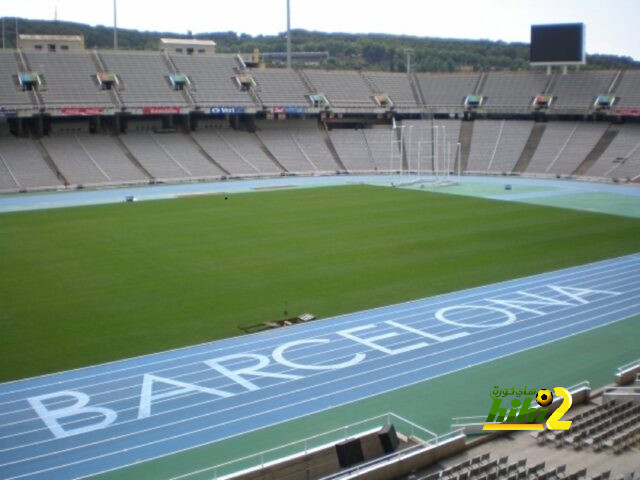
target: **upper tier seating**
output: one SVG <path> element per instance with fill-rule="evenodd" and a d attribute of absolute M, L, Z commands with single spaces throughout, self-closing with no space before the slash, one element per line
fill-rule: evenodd
<path fill-rule="evenodd" d="M 239 64 L 235 56 L 208 56 L 196 57 L 189 55 L 172 55 L 171 60 L 180 72 L 187 75 L 191 83 L 191 93 L 198 104 L 206 106 L 253 106 L 254 104 L 248 92 L 240 90 L 235 79 Z"/>
<path fill-rule="evenodd" d="M 256 93 L 265 106 L 296 106 L 303 107 L 310 106 L 306 96 L 310 93 L 301 79 L 294 70 L 286 69 L 257 69 L 252 71 L 253 77 L 257 84 Z"/>
<path fill-rule="evenodd" d="M 376 72 L 367 72 L 363 74 L 375 88 L 376 93 L 387 94 L 391 99 L 396 107 L 411 107 L 415 108 L 419 106 L 414 97 L 408 75 L 404 73 Z"/>
<path fill-rule="evenodd" d="M 332 106 L 339 107 L 365 107 L 370 108 L 376 105 L 373 99 L 374 92 L 372 92 L 364 79 L 359 73 L 350 71 L 327 71 L 305 70 L 306 75 L 316 89 L 316 92 L 320 92 L 325 94 Z"/>
<path fill-rule="evenodd" d="M 526 107 L 531 105 L 534 97 L 543 93 L 550 78 L 543 73 L 524 73 L 488 72 L 482 93 L 485 98 L 484 105 L 488 107 Z"/>
<path fill-rule="evenodd" d="M 132 107 L 157 106 L 178 106 L 187 104 L 181 92 L 172 90 L 168 79 L 170 72 L 160 53 L 154 52 L 119 52 L 103 51 L 98 53 L 109 72 L 117 75 L 121 83 L 119 94 L 126 105 Z"/>
<path fill-rule="evenodd" d="M 7 108 L 30 108 L 33 106 L 28 93 L 21 90 L 17 83 L 16 78 L 20 69 L 14 52 L 4 51 L 0 51 L 0 106 Z"/>
<path fill-rule="evenodd" d="M 615 77 L 615 72 L 611 71 L 586 71 L 582 72 L 574 72 L 564 75 L 559 75 L 553 90 L 552 94 L 557 97 L 554 101 L 554 106 L 561 107 L 587 108 L 592 106 L 597 96 L 608 92 L 609 88 Z"/>
<path fill-rule="evenodd" d="M 38 72 L 47 87 L 38 89 L 46 105 L 51 107 L 80 106 L 113 107 L 109 93 L 100 89 L 94 79 L 98 70 L 88 52 L 70 52 L 25 52 L 24 54 L 32 70 Z"/>
<path fill-rule="evenodd" d="M 453 106 L 460 107 L 463 103 L 466 95 L 473 94 L 479 79 L 480 74 L 476 73 L 470 74 L 427 74 L 421 73 L 416 75 L 427 107 L 440 106 Z"/>
<path fill-rule="evenodd" d="M 629 70 L 624 72 L 622 77 L 619 82 L 615 91 L 615 95 L 620 99 L 616 106 L 625 107 L 640 107 L 640 71 L 634 70 Z"/>

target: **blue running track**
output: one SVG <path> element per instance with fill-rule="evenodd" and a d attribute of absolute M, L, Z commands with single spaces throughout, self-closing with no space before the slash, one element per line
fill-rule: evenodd
<path fill-rule="evenodd" d="M 0 385 L 0 479 L 66 479 L 87 476 L 198 446 L 393 390 L 574 335 L 640 314 L 640 253 L 625 257 L 367 311 L 359 312 L 276 330 Z"/>

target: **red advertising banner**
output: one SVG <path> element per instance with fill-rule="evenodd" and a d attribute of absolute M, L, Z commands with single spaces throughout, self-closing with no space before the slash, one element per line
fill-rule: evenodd
<path fill-rule="evenodd" d="M 640 108 L 617 108 L 616 110 L 616 114 L 623 116 L 631 116 L 636 117 L 640 116 Z"/>
<path fill-rule="evenodd" d="M 164 106 L 166 107 L 143 107 L 141 112 L 145 115 L 160 114 L 181 114 L 181 107 Z"/>
<path fill-rule="evenodd" d="M 86 116 L 103 115 L 104 109 L 100 107 L 73 107 L 71 108 L 61 108 L 60 110 L 63 115 L 74 116 Z"/>

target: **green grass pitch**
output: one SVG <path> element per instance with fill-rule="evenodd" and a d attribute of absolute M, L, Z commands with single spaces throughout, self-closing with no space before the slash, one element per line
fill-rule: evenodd
<path fill-rule="evenodd" d="M 9 380 L 194 344 L 241 333 L 237 326 L 282 318 L 286 299 L 290 315 L 308 311 L 322 317 L 423 297 L 636 252 L 640 246 L 640 220 L 513 203 L 380 187 L 349 186 L 230 195 L 228 199 L 217 196 L 6 214 L 0 215 L 0 381 Z"/>

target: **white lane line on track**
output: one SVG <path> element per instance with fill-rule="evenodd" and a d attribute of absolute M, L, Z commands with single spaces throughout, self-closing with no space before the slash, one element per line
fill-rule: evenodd
<path fill-rule="evenodd" d="M 153 415 L 155 416 L 164 415 L 189 408 L 191 408 L 202 405 L 206 403 L 217 401 L 223 401 L 223 399 L 212 399 L 205 402 L 201 402 L 181 407 Z M 47 427 L 43 426 L 43 427 L 7 435 L 0 437 L 2 439 L 12 438 L 42 431 L 48 431 Z M 167 399 L 154 402 L 155 405 L 171 401 L 182 400 L 187 397 L 193 396 L 196 394 L 192 392 L 186 394 L 173 397 Z M 40 421 L 38 417 L 30 417 L 30 418 L 12 422 L 3 425 L 3 427 L 11 426 L 23 423 L 38 422 L 40 425 Z M 521 320 L 517 323 L 522 323 L 525 321 L 535 320 L 541 317 L 535 316 L 529 316 L 521 315 Z M 124 401 L 123 399 L 118 399 L 98 404 L 92 402 L 92 406 L 102 406 L 117 402 Z M 261 390 L 276 388 L 280 385 L 290 382 L 289 381 L 285 381 L 263 387 Z M 74 423 L 83 422 L 92 418 L 98 418 L 93 416 L 88 418 L 84 418 L 74 421 L 66 422 L 65 426 L 73 425 Z M 120 415 L 128 411 L 138 410 L 138 405 L 116 411 Z M 560 314 L 564 311 L 576 307 L 569 307 L 549 313 L 555 315 Z M 396 347 L 408 341 L 409 340 L 401 340 L 403 341 L 391 343 L 390 347 Z M 320 353 L 302 357 L 306 358 L 318 355 L 327 355 L 325 354 L 331 351 L 318 352 Z M 6 449 L 0 450 L 0 452 L 21 448 L 22 446 L 20 445 Z M 295 371 L 293 369 L 285 369 L 278 372 L 279 373 Z M 237 396 L 243 395 L 248 395 L 252 392 L 243 392 L 234 396 Z M 376 357 L 364 362 L 365 363 L 377 361 Z M 608 282 L 600 286 L 610 287 L 612 283 Z M 40 443 L 56 440 L 55 439 L 41 440 Z M 135 420 L 130 420 L 118 423 L 120 425 Z M 336 351 L 344 350 L 346 348 L 332 349 Z M 459 329 L 452 329 L 446 333 L 450 333 Z M 625 281 L 625 287 L 632 285 Z M 408 323 L 408 325 L 414 325 L 420 321 L 412 323 Z M 341 357 L 338 359 L 350 357 L 351 353 L 345 357 Z M 138 396 L 130 397 L 128 399 L 138 398 Z M 158 389 L 158 392 L 163 391 L 165 389 Z M 309 375 L 304 378 L 309 378 L 313 375 Z M 201 380 L 200 384 L 204 384 L 205 382 Z M 172 390 L 170 387 L 165 390 Z M 322 372 L 316 375 L 322 375 Z M 435 344 L 439 346 L 443 344 Z M 294 382 L 298 380 L 290 380 Z M 480 315 L 476 315 L 477 318 Z M 434 352 L 436 355 L 438 352 Z M 384 329 L 379 329 L 380 331 Z M 473 338 L 472 335 L 469 336 Z"/>
<path fill-rule="evenodd" d="M 304 327 L 310 327 L 301 333 L 306 337 L 312 336 L 318 331 L 331 331 L 335 328 L 333 320 L 351 316 L 362 316 L 381 309 L 390 310 L 395 314 L 403 312 L 431 308 L 436 305 L 441 305 L 453 300 L 460 301 L 466 298 L 474 298 L 484 296 L 486 292 L 475 292 L 481 289 L 487 290 L 491 285 L 458 292 L 464 295 L 456 296 L 457 292 L 452 292 L 445 294 L 405 303 L 420 303 L 420 305 L 406 309 L 393 308 L 405 305 L 400 304 L 359 312 L 355 312 L 325 319 L 319 321 L 332 324 L 317 326 L 320 324 L 298 325 L 288 327 L 292 331 L 278 332 L 283 334 L 260 339 L 256 342 L 246 342 L 246 345 L 276 341 L 293 336 L 297 336 Z M 620 259 L 610 260 L 562 270 L 558 270 L 553 282 L 576 276 L 581 279 L 589 276 L 593 276 L 602 269 L 606 271 L 621 269 L 630 269 L 636 272 L 634 263 L 640 263 L 640 254 Z M 195 356 L 205 356 L 214 353 L 237 349 L 238 345 L 229 345 L 221 348 L 158 361 L 142 365 L 137 365 L 110 372 L 102 372 L 95 375 L 56 381 L 49 384 L 32 386 L 7 392 L 0 392 L 0 397 L 25 391 L 45 388 L 49 386 L 59 387 L 63 384 L 82 380 L 86 378 L 93 379 L 100 376 L 109 375 L 154 364 L 174 362 L 178 360 Z M 533 288 L 528 285 L 536 285 L 547 281 L 546 277 L 554 274 L 552 272 L 494 284 L 497 288 L 490 295 L 495 295 L 503 291 L 510 291 L 514 289 Z M 341 327 L 366 320 L 368 322 L 376 318 L 384 317 L 390 313 L 386 311 L 363 318 L 354 318 L 341 323 Z M 127 377 L 121 377 L 103 382 L 90 384 L 92 386 L 120 381 L 130 378 L 139 377 L 140 373 Z M 161 372 L 176 368 L 181 368 L 202 362 L 202 360 L 174 366 L 156 372 Z M 622 263 L 623 265 L 612 268 L 602 264 L 605 262 Z M 17 402 L 23 399 L 0 402 L 0 406 Z M 72 370 L 52 375 L 64 375 L 75 370 Z M 582 270 L 594 270 L 585 276 Z M 246 337 L 236 337 L 232 340 L 240 340 Z M 438 298 L 439 302 L 430 302 L 430 300 Z M 205 345 L 213 345 L 217 342 L 213 342 Z M 260 351 L 258 350 L 242 350 L 246 351 Z M 582 271 L 574 272 L 577 268 Z M 628 261 L 632 265 L 625 265 Z M 441 298 L 446 296 L 455 298 Z M 184 351 L 192 348 L 188 346 Z M 29 382 L 28 378 L 22 382 Z M 162 352 L 161 355 L 168 352 Z"/>
<path fill-rule="evenodd" d="M 640 262 L 640 254 L 632 254 L 626 256 L 603 260 L 582 265 L 560 269 L 524 277 L 471 288 L 456 292 L 449 292 L 429 297 L 402 302 L 397 304 L 378 307 L 358 312 L 351 312 L 320 320 L 311 324 L 289 326 L 287 330 L 291 332 L 275 331 L 267 338 L 260 338 L 254 342 L 255 337 L 265 337 L 264 332 L 251 334 L 169 350 L 162 352 L 133 357 L 75 369 L 47 374 L 3 383 L 0 387 L 14 384 L 31 382 L 48 377 L 64 375 L 105 366 L 112 366 L 119 363 L 129 363 L 133 361 L 211 346 L 217 343 L 231 343 L 210 351 L 214 352 L 237 348 L 236 343 L 240 342 L 244 346 L 273 340 L 277 338 L 285 338 L 296 334 L 295 330 L 307 328 L 305 335 L 320 330 L 330 329 L 332 325 L 322 325 L 341 318 L 369 314 L 382 310 L 393 309 L 400 312 L 399 307 L 415 304 L 419 304 L 417 308 L 423 308 L 419 305 L 431 300 L 440 300 L 444 297 L 455 295 L 465 298 L 482 295 L 485 290 L 499 291 L 508 290 L 520 282 L 538 283 L 544 281 L 544 278 L 555 274 L 557 279 L 567 276 L 579 275 L 583 270 L 616 268 L 618 263 L 629 263 Z M 34 386 L 27 389 L 39 388 L 71 381 L 111 374 L 135 368 L 178 360 L 210 352 L 206 351 L 161 360 L 96 374 L 55 381 L 48 384 Z M 0 392 L 0 397 L 25 390 L 20 389 Z M 360 320 L 356 319 L 344 321 L 344 325 Z M 249 342 L 241 342 L 248 338 Z"/>
<path fill-rule="evenodd" d="M 580 324 L 596 320 L 598 318 L 609 315 L 610 311 L 597 317 L 586 320 L 583 320 L 538 334 L 505 343 L 482 350 L 473 352 L 448 360 L 438 363 L 442 364 L 450 363 L 456 360 L 499 348 L 526 340 L 552 332 L 564 329 Z M 92 461 L 121 453 L 121 451 L 114 451 L 89 458 L 80 460 L 63 465 L 49 468 L 12 477 L 6 480 L 12 480 L 32 475 L 38 474 Z M 223 424 L 219 424 L 215 426 L 210 426 L 171 437 L 156 440 L 147 443 L 124 449 L 122 451 L 129 451 L 164 442 L 214 428 L 218 427 Z M 240 420 L 244 420 L 294 406 L 311 402 L 324 397 L 332 395 L 337 392 L 333 392 L 329 394 L 322 395 L 312 399 L 308 399 L 303 401 L 278 407 L 268 411 L 263 411 L 240 419 L 236 419 L 228 423 L 236 422 Z M 554 339 L 534 345 L 507 354 L 489 359 L 494 360 L 498 359 L 536 347 L 557 341 L 559 339 Z M 562 338 L 566 338 L 614 323 L 623 319 L 617 319 L 606 323 L 585 329 L 581 331 L 572 333 Z M 450 373 L 484 363 L 489 360 L 484 360 L 473 364 L 467 365 L 459 369 L 433 376 L 428 379 L 436 378 L 442 375 Z M 423 370 L 427 368 L 432 368 L 437 364 L 427 366 L 386 378 L 392 378 Z M 359 385 L 356 387 L 350 387 L 338 393 L 364 387 L 370 384 L 378 383 L 381 380 L 377 379 L 364 384 Z M 349 400 L 340 404 L 332 405 L 328 408 L 319 410 L 312 413 L 318 413 L 325 410 L 343 405 L 356 400 Z M 290 418 L 286 420 L 268 425 L 264 425 L 259 428 L 263 428 L 295 419 L 301 417 L 299 416 Z M 387 392 L 378 392 L 358 399 L 358 401 L 374 396 L 382 394 Z M 417 381 L 403 385 L 404 388 L 427 380 L 421 379 Z M 214 442 L 212 441 L 200 445 L 190 446 L 189 449 L 209 444 Z M 623 311 L 631 307 L 626 307 L 613 312 Z M 640 307 L 640 304 L 633 304 L 632 307 Z M 118 467 L 119 469 L 133 464 L 129 464 Z M 160 458 L 168 455 L 161 455 L 153 458 Z M 242 432 L 244 435 L 250 431 Z M 388 390 L 389 391 L 394 390 L 399 387 Z M 94 475 L 99 472 L 95 472 L 90 475 Z M 310 414 L 303 414 L 302 416 L 306 416 Z M 218 439 L 216 442 L 224 439 Z M 179 452 L 170 452 L 173 454 Z M 387 366 L 382 369 L 387 369 Z"/>
<path fill-rule="evenodd" d="M 345 343 L 346 345 L 333 349 L 295 358 L 295 361 L 310 358 L 321 355 L 324 356 L 328 353 L 336 352 L 344 350 L 352 346 L 352 342 L 345 339 L 344 341 L 336 342 L 331 343 Z M 36 429 L 20 432 L 0 437 L 0 439 L 5 439 L 43 431 L 48 431 L 48 427 L 41 427 Z M 216 401 L 222 401 L 222 399 L 213 399 L 206 402 L 197 403 L 156 414 L 155 416 L 162 415 Z M 154 402 L 154 405 L 186 398 L 187 397 L 195 396 L 198 392 L 191 392 L 186 394 L 168 398 Z M 106 406 L 118 402 L 140 398 L 136 395 L 100 403 L 92 403 L 92 406 Z M 0 427 L 4 427 L 37 421 L 39 424 L 39 417 L 31 417 L 29 418 L 0 425 Z M 530 315 L 521 314 L 519 323 L 538 319 L 540 316 L 534 314 Z M 549 313 L 546 315 L 552 315 L 559 314 L 567 310 L 580 307 L 577 305 L 573 305 L 566 308 L 559 309 Z M 99 416 L 92 416 L 74 421 L 66 422 L 65 426 L 73 425 L 75 423 L 81 423 L 92 418 L 96 418 Z M 129 411 L 138 410 L 138 405 L 119 410 L 115 410 L 119 416 L 124 413 Z M 291 380 L 262 387 L 261 390 L 278 387 L 280 385 L 298 380 Z M 451 333 L 462 330 L 456 327 L 442 332 L 438 332 L 439 335 Z M 389 347 L 397 347 L 408 341 L 403 339 L 402 341 L 390 344 Z M 286 373 L 296 371 L 296 369 L 284 368 L 276 373 Z M 599 287 L 611 288 L 613 284 L 610 281 L 599 285 Z M 630 286 L 637 285 L 638 282 L 630 283 L 625 279 L 624 286 L 628 288 Z M 415 322 L 402 322 L 410 326 L 423 322 L 425 320 L 419 320 Z M 334 361 L 349 357 L 353 354 L 351 353 L 342 357 L 331 357 Z M 471 315 L 466 318 L 469 320 L 483 316 L 483 314 Z M 199 384 L 203 385 L 209 381 L 217 380 L 219 378 L 209 378 L 205 381 L 200 381 Z M 156 393 L 160 393 L 173 390 L 173 388 L 158 389 Z M 379 332 L 396 329 L 392 327 L 390 328 L 382 328 L 375 330 Z M 7 449 L 0 450 L 0 452 L 21 448 L 21 445 Z M 221 386 L 217 385 L 218 388 L 223 388 L 234 385 L 234 383 L 229 383 Z M 248 395 L 252 392 L 243 392 L 233 396 Z M 375 358 L 364 362 L 365 363 L 377 361 Z M 393 320 L 402 320 L 409 317 L 400 317 Z M 487 329 L 478 333 L 481 334 L 492 329 Z M 134 420 L 117 423 L 120 425 Z M 438 322 L 433 322 L 434 325 L 442 325 Z M 328 372 L 321 372 L 316 375 L 321 375 Z M 315 375 L 307 375 L 305 378 L 309 378 Z M 473 338 L 474 333 L 468 336 Z M 22 411 L 32 410 L 28 408 Z M 211 371 L 211 369 L 206 369 L 205 371 Z M 485 320 L 483 323 L 491 320 Z M 56 439 L 47 439 L 51 441 Z M 442 345 L 440 344 L 431 344 L 434 345 Z M 615 285 L 619 285 L 616 281 Z"/>
<path fill-rule="evenodd" d="M 437 365 L 449 363 L 469 356 L 491 350 L 536 337 L 572 327 L 583 323 L 590 322 L 607 315 L 627 310 L 631 308 L 636 308 L 640 306 L 640 303 L 625 306 L 613 312 L 609 310 L 603 314 L 592 318 L 575 322 L 540 333 L 508 342 L 482 350 L 463 355 L 434 364 L 421 367 L 411 371 L 376 379 L 376 380 L 324 395 L 305 400 L 296 404 L 288 404 L 270 411 L 273 411 L 284 408 L 289 408 L 293 405 L 302 404 L 337 393 L 341 393 L 365 386 L 372 383 L 376 383 L 407 374 L 433 367 Z M 158 426 L 97 441 L 82 445 L 23 459 L 7 463 L 1 464 L 0 467 L 10 465 L 21 463 L 35 459 L 46 457 L 95 445 L 111 442 L 114 440 L 144 433 L 160 429 L 218 414 L 220 412 L 214 412 Z M 385 365 L 379 368 L 358 373 L 357 375 L 347 376 L 341 376 L 337 379 L 332 380 L 301 389 L 289 391 L 283 394 L 275 395 L 266 399 L 261 399 L 255 402 L 250 403 L 263 403 L 274 398 L 281 397 L 302 391 L 308 390 L 340 381 L 356 376 L 366 375 L 369 376 L 373 372 L 381 370 L 390 370 L 397 366 L 435 355 L 433 354 L 429 354 L 406 360 L 389 365 Z M 513 335 L 534 328 L 539 328 L 540 326 L 559 321 L 557 318 L 542 322 L 538 322 L 534 325 L 497 335 L 491 339 L 487 339 L 474 342 L 444 351 L 438 353 L 441 354 L 450 351 L 468 347 L 472 345 L 507 336 Z M 607 308 L 620 303 L 628 303 L 628 299 L 617 302 L 613 302 L 584 311 L 579 312 L 560 318 L 565 320 L 577 316 L 582 316 L 591 311 Z M 214 426 L 209 426 L 203 429 L 193 430 L 189 432 L 171 437 L 150 442 L 152 444 L 177 438 L 224 425 L 226 423 L 222 423 Z M 271 412 L 263 412 L 239 419 L 235 419 L 231 423 L 250 418 L 266 413 Z M 249 405 L 248 403 L 240 406 L 234 406 L 229 410 L 235 410 L 241 407 Z M 428 379 L 422 379 L 414 383 L 425 381 Z M 619 319 L 605 324 L 612 323 L 623 319 Z M 378 395 L 386 392 L 377 392 L 376 395 Z M 517 322 L 512 325 L 515 325 L 522 322 Z M 88 460 L 73 463 L 81 463 Z M 128 448 L 127 450 L 131 450 L 134 448 Z M 544 344 L 550 342 L 542 342 Z M 100 458 L 101 456 L 93 458 Z"/>

